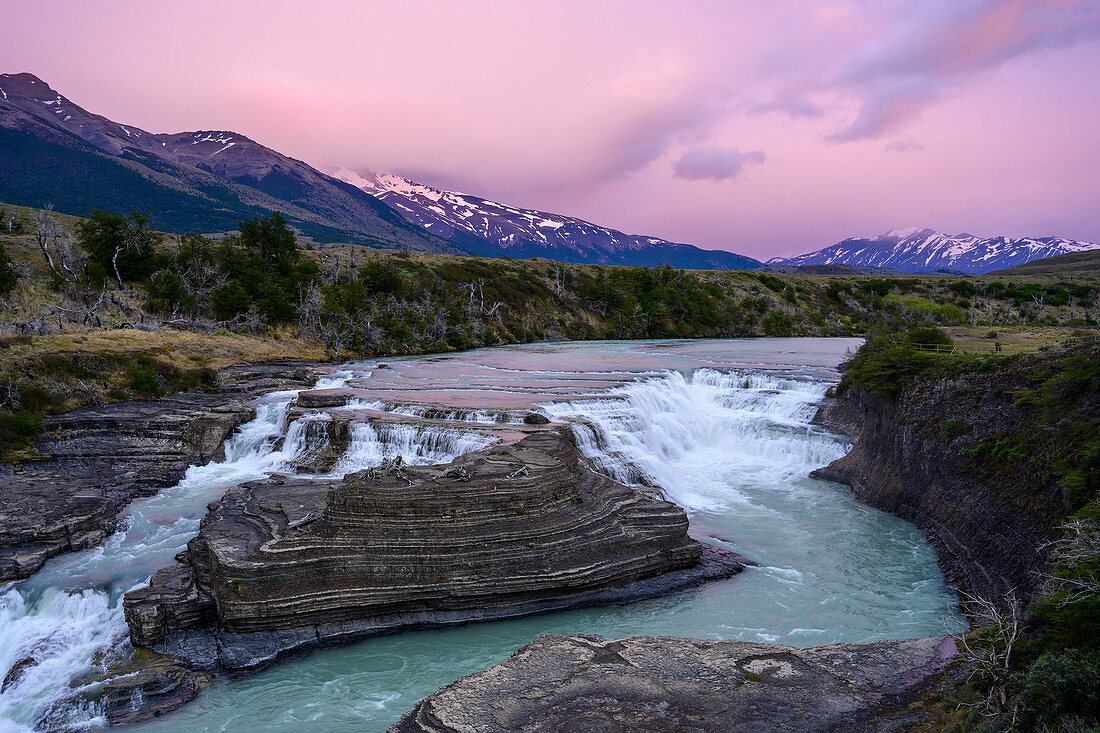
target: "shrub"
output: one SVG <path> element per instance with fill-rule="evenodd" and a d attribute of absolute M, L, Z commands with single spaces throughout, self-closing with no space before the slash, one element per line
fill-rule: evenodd
<path fill-rule="evenodd" d="M 15 287 L 19 276 L 9 255 L 5 247 L 0 244 L 0 294 L 5 294 L 11 291 Z"/>
<path fill-rule="evenodd" d="M 840 388 L 855 386 L 872 396 L 894 398 L 903 386 L 918 377 L 926 375 L 935 367 L 936 358 L 933 354 L 916 350 L 907 344 L 890 343 L 880 336 L 875 342 L 865 345 L 847 362 L 845 375 Z"/>
<path fill-rule="evenodd" d="M 5 410 L 0 412 L 0 457 L 4 457 L 13 451 L 30 445 L 34 438 L 41 430 L 43 426 L 43 415 L 35 410 L 25 408 L 10 412 Z"/>
<path fill-rule="evenodd" d="M 1022 681 L 1022 691 L 1017 701 L 1018 720 L 1024 730 L 1050 729 L 1079 730 L 1100 724 L 1100 667 L 1094 659 L 1080 656 L 1072 650 L 1062 655 L 1043 654 L 1031 667 Z"/>
<path fill-rule="evenodd" d="M 155 395 L 161 393 L 161 386 L 156 373 L 154 361 L 150 357 L 142 355 L 135 358 L 134 363 L 128 368 L 128 386 L 136 392 L 149 395 Z"/>
<path fill-rule="evenodd" d="M 933 326 L 911 328 L 906 334 L 906 340 L 910 343 L 914 344 L 937 345 L 950 345 L 954 342 L 943 329 Z"/>

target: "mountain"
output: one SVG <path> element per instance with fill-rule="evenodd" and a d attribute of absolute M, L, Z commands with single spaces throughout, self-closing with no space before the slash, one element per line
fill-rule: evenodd
<path fill-rule="evenodd" d="M 514 207 L 475 196 L 432 188 L 393 174 L 368 172 L 364 174 L 340 168 L 332 173 L 383 201 L 406 218 L 470 253 L 485 256 L 507 256 L 515 258 L 544 257 L 565 262 L 622 265 L 654 265 L 666 263 L 679 268 L 696 269 L 747 269 L 758 265 L 759 261 L 731 252 L 705 249 L 652 237 L 627 234 L 573 217 Z"/>
<path fill-rule="evenodd" d="M 171 231 L 222 231 L 234 228 L 241 219 L 280 210 L 303 233 L 319 241 L 350 241 L 369 245 L 441 252 L 459 252 L 454 246 L 411 223 L 369 194 L 235 132 L 209 130 L 159 135 L 88 112 L 32 74 L 0 74 L 0 201 L 37 207 L 51 201 L 60 212 L 84 215 L 93 207 L 116 212 L 136 208 L 150 213 L 157 227 Z"/>
<path fill-rule="evenodd" d="M 894 229 L 875 238 L 849 238 L 823 249 L 791 258 L 774 258 L 765 264 L 784 265 L 839 264 L 890 268 L 910 273 L 951 270 L 972 274 L 982 274 L 1061 254 L 1100 249 L 1100 244 L 1053 237 L 1011 239 L 1006 237 L 981 238 L 967 233 L 949 235 L 927 228 Z"/>

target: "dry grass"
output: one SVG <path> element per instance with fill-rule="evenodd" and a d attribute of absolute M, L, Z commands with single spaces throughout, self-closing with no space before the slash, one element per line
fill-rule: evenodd
<path fill-rule="evenodd" d="M 997 344 L 1000 344 L 1000 351 L 1006 355 L 1037 351 L 1059 345 L 1066 340 L 1083 336 L 1100 336 L 1100 330 L 1046 325 L 1005 325 L 987 326 L 954 326 L 944 328 L 954 341 L 957 348 L 963 352 L 988 353 L 995 350 Z"/>
<path fill-rule="evenodd" d="M 44 356 L 71 353 L 114 353 L 133 356 L 144 355 L 170 360 L 181 368 L 207 367 L 217 369 L 235 364 L 260 362 L 289 358 L 320 360 L 324 358 L 323 349 L 317 344 L 305 342 L 286 334 L 275 332 L 276 338 L 263 338 L 226 332 L 200 333 L 165 328 L 156 332 L 122 329 L 57 334 L 34 337 L 24 342 L 20 339 L 9 339 L 7 344 L 0 346 L 0 372 L 11 373 Z"/>

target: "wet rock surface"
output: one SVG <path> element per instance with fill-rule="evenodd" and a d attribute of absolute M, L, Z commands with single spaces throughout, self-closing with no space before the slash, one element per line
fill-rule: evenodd
<path fill-rule="evenodd" d="M 597 636 L 543 636 L 521 649 L 503 663 L 461 679 L 427 697 L 390 729 L 390 733 L 495 733 L 521 730 L 529 733 L 586 731 L 717 732 L 727 733 L 767 731 L 887 731 L 903 729 L 917 718 L 906 707 L 939 679 L 958 655 L 951 637 L 834 645 L 803 649 L 744 642 L 641 637 L 610 641 Z"/>
<path fill-rule="evenodd" d="M 317 377 L 310 365 L 298 361 L 232 367 L 220 373 L 222 388 L 215 392 L 183 393 L 157 400 L 120 402 L 48 417 L 34 457 L 16 464 L 0 464 L 0 582 L 29 577 L 52 556 L 97 545 L 115 531 L 118 513 L 133 499 L 150 495 L 179 481 L 189 465 L 223 459 L 223 442 L 236 428 L 254 416 L 247 400 L 271 390 L 310 386 Z"/>
<path fill-rule="evenodd" d="M 592 471 L 580 460 L 569 429 L 529 426 L 519 442 L 494 444 L 444 465 L 408 467 L 395 463 L 328 480 L 279 476 L 231 488 L 203 520 L 200 531 L 174 565 L 155 574 L 149 586 L 126 594 L 124 605 L 133 644 L 174 655 L 195 669 L 247 670 L 262 667 L 289 653 L 393 631 L 515 617 L 533 613 L 636 600 L 665 594 L 738 573 L 744 562 L 734 554 L 701 545 L 687 536 L 688 519 L 681 508 L 637 491 Z"/>

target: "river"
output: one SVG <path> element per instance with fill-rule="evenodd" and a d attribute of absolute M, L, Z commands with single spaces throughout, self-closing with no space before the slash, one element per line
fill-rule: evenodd
<path fill-rule="evenodd" d="M 735 550 L 758 563 L 737 577 L 674 596 L 632 604 L 386 636 L 288 661 L 250 677 L 219 681 L 182 710 L 137 727 L 140 731 L 382 731 L 421 698 L 459 677 L 497 663 L 540 634 L 661 635 L 771 642 L 800 646 L 934 635 L 961 629 L 954 592 L 943 580 L 934 553 L 911 524 L 853 501 L 845 486 L 809 479 L 807 473 L 844 454 L 847 442 L 810 422 L 827 388 L 838 380 L 836 367 L 860 342 L 850 339 L 750 339 L 742 340 L 561 343 L 489 348 L 458 354 L 365 362 L 337 367 L 316 386 L 355 388 L 362 396 L 348 407 L 408 413 L 412 401 L 455 406 L 455 427 L 433 432 L 360 430 L 335 473 L 357 470 L 399 453 L 410 462 L 443 462 L 486 443 L 463 425 L 508 418 L 506 412 L 533 408 L 556 420 L 572 421 L 582 451 L 602 470 L 623 480 L 655 485 L 688 511 L 695 538 Z M 170 560 L 196 532 L 206 505 L 235 483 L 282 471 L 311 446 L 301 420 L 287 426 L 286 411 L 296 393 L 283 391 L 259 399 L 256 417 L 228 440 L 226 461 L 190 469 L 179 485 L 130 505 L 125 528 L 101 547 L 53 559 L 32 578 L 0 588 L 0 679 L 31 654 L 37 660 L 0 693 L 0 730 L 28 730 L 37 725 L 93 727 L 103 722 L 95 707 L 62 705 L 72 681 L 127 644 L 120 597 Z"/>

